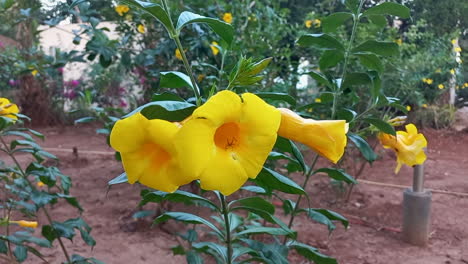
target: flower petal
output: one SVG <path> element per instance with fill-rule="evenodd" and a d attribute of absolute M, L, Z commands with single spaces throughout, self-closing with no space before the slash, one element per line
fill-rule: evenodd
<path fill-rule="evenodd" d="M 110 137 L 110 145 L 116 150 L 120 152 L 132 152 L 137 150 L 145 142 L 146 138 L 146 128 L 148 124 L 149 120 L 145 117 L 139 112 L 131 116 L 123 119 L 116 122 L 111 132 Z"/>
<path fill-rule="evenodd" d="M 225 123 L 230 122 L 237 120 L 240 115 L 242 103 L 240 97 L 235 93 L 227 90 L 223 90 L 210 98 L 207 102 L 193 112 L 193 118 L 204 118 L 209 120 L 214 123 L 215 126 L 220 126 Z"/>

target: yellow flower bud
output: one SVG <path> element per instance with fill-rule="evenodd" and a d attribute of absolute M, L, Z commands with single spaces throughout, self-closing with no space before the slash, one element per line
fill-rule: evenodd
<path fill-rule="evenodd" d="M 231 24 L 233 20 L 233 17 L 231 13 L 224 13 L 223 18 L 223 20 L 227 23 Z"/>
<path fill-rule="evenodd" d="M 36 221 L 31 221 L 21 220 L 19 221 L 9 221 L 9 223 L 16 224 L 22 227 L 31 228 L 37 228 L 38 224 L 38 222 Z"/>
<path fill-rule="evenodd" d="M 142 34 L 144 34 L 146 32 L 146 28 L 143 24 L 139 24 L 137 28 L 138 32 Z"/>
<path fill-rule="evenodd" d="M 180 60 L 182 60 L 182 58 L 183 60 L 182 55 L 179 49 L 177 48 L 175 51 L 175 57 Z"/>
<path fill-rule="evenodd" d="M 442 90 L 443 89 L 446 87 L 442 84 L 439 84 L 438 87 L 438 89 Z"/>

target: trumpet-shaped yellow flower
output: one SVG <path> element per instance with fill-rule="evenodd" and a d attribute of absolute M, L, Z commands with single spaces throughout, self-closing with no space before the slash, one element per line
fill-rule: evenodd
<path fill-rule="evenodd" d="M 279 108 L 281 115 L 281 124 L 277 134 L 283 137 L 305 144 L 319 154 L 324 157 L 335 163 L 342 157 L 347 143 L 347 138 L 346 134 L 348 130 L 348 125 L 345 120 L 321 120 L 305 119 L 289 109 L 283 108 Z"/>
<path fill-rule="evenodd" d="M 460 53 L 462 51 L 461 47 L 455 47 L 454 50 L 456 53 Z"/>
<path fill-rule="evenodd" d="M 316 28 L 319 28 L 320 27 L 322 22 L 321 21 L 320 19 L 314 19 L 314 24 Z"/>
<path fill-rule="evenodd" d="M 441 90 L 445 88 L 446 87 L 442 84 L 439 84 L 438 87 L 438 89 L 442 89 Z"/>
<path fill-rule="evenodd" d="M 411 106 L 407 105 L 409 106 L 406 106 L 406 109 L 408 112 L 411 111 L 412 107 L 411 109 Z"/>
<path fill-rule="evenodd" d="M 452 75 L 455 75 L 455 69 L 451 69 L 450 72 Z"/>
<path fill-rule="evenodd" d="M 227 23 L 231 24 L 233 20 L 233 17 L 231 13 L 224 13 L 223 18 L 223 20 Z"/>
<path fill-rule="evenodd" d="M 38 222 L 34 221 L 18 220 L 20 221 L 9 221 L 9 223 L 16 224 L 22 227 L 31 228 L 37 228 L 38 224 Z"/>
<path fill-rule="evenodd" d="M 306 27 L 309 28 L 311 28 L 313 24 L 313 20 L 307 20 L 304 22 Z"/>
<path fill-rule="evenodd" d="M 405 125 L 406 131 L 398 131 L 396 137 L 390 134 L 380 133 L 378 137 L 383 147 L 388 149 L 392 149 L 396 152 L 397 158 L 397 166 L 394 173 L 398 173 L 402 165 L 405 164 L 411 166 L 423 164 L 426 159 L 426 155 L 423 148 L 427 147 L 427 142 L 423 134 L 419 133 L 415 125 L 411 124 Z"/>
<path fill-rule="evenodd" d="M 128 178 L 128 182 L 132 184 L 137 181 L 146 186 L 159 190 L 167 192 L 173 192 L 181 185 L 191 182 L 181 172 L 178 165 L 177 155 L 173 144 L 174 138 L 179 129 L 179 125 L 163 120 L 156 119 L 150 120 L 146 119 L 140 112 L 116 122 L 110 136 L 110 143 L 113 148 L 121 154 L 122 162 Z"/>
<path fill-rule="evenodd" d="M 427 108 L 429 106 L 426 104 L 422 104 L 423 109 L 424 108 Z"/>
<path fill-rule="evenodd" d="M 427 80 L 426 78 L 426 83 L 430 85 L 433 83 L 433 80 L 429 78 Z"/>
<path fill-rule="evenodd" d="M 219 52 L 218 46 L 220 45 L 217 42 L 213 41 L 210 46 L 211 49 L 213 54 L 214 55 L 216 56 Z"/>
<path fill-rule="evenodd" d="M 316 98 L 315 101 L 317 103 L 321 103 L 322 102 L 321 98 Z"/>
<path fill-rule="evenodd" d="M 39 73 L 38 70 L 35 69 L 31 71 L 31 73 L 34 77 L 35 76 Z"/>
<path fill-rule="evenodd" d="M 129 12 L 130 8 L 126 5 L 118 5 L 115 7 L 115 11 L 120 15 L 118 16 L 122 16 L 126 13 Z"/>
<path fill-rule="evenodd" d="M 241 96 L 226 90 L 218 93 L 212 97 L 203 105 L 194 111 L 190 120 L 185 123 L 175 138 L 175 144 L 179 154 L 180 161 L 187 174 L 191 173 L 194 178 L 200 179 L 201 187 L 206 190 L 217 190 L 226 196 L 238 190 L 249 178 L 256 178 L 275 143 L 281 119 L 280 112 L 255 95 L 247 92 Z"/>
<path fill-rule="evenodd" d="M 179 49 L 177 48 L 175 51 L 175 57 L 180 60 L 183 60 L 182 55 Z"/>
<path fill-rule="evenodd" d="M 6 98 L 1 98 L 0 96 L 0 116 L 4 116 L 12 119 L 17 120 L 17 118 L 16 114 L 20 113 L 19 112 L 19 109 L 17 105 L 12 103 Z"/>
<path fill-rule="evenodd" d="M 143 24 L 139 24 L 137 27 L 137 29 L 139 33 L 144 34 L 146 32 L 146 28 Z"/>

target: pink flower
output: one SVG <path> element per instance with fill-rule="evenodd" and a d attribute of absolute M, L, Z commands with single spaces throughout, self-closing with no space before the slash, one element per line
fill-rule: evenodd
<path fill-rule="evenodd" d="M 145 85 L 146 79 L 145 77 L 142 77 L 138 80 L 141 82 L 139 83 L 143 85 L 144 83 Z"/>
<path fill-rule="evenodd" d="M 123 108 L 125 108 L 129 105 L 127 103 L 124 99 L 120 99 L 120 103 L 119 106 Z"/>
<path fill-rule="evenodd" d="M 77 93 L 73 90 L 66 90 L 63 95 L 64 95 L 65 98 L 72 100 L 76 98 L 77 97 Z"/>
<path fill-rule="evenodd" d="M 77 87 L 80 83 L 80 81 L 78 80 L 73 80 L 70 82 L 70 86 L 73 87 Z"/>
<path fill-rule="evenodd" d="M 63 74 L 64 70 L 64 68 L 62 67 L 58 68 L 57 71 L 61 74 Z"/>
<path fill-rule="evenodd" d="M 19 84 L 19 82 L 15 80 L 11 79 L 10 79 L 8 83 L 10 86 L 15 86 Z"/>
<path fill-rule="evenodd" d="M 122 87 L 119 87 L 118 92 L 120 95 L 125 94 L 126 93 L 126 89 Z"/>

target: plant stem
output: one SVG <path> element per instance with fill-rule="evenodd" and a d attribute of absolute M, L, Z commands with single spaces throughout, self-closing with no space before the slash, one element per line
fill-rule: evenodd
<path fill-rule="evenodd" d="M 14 155 L 12 154 L 10 149 L 4 140 L 0 135 L 0 141 L 4 146 L 7 151 L 8 149 L 8 154 L 18 168 L 19 172 L 20 170 L 21 175 L 30 186 L 33 187 L 33 186 L 29 181 L 26 176 L 26 174 L 22 168 L 20 164 Z M 60 237 L 57 237 L 58 240 L 62 250 L 66 258 L 68 263 L 72 263 L 69 255 Z M 44 205 L 42 208 L 48 220 L 48 221 L 52 228 L 53 228 L 53 223 L 51 218 L 47 210 Z"/>
<path fill-rule="evenodd" d="M 361 10 L 365 0 L 360 0 L 359 6 L 356 13 L 354 14 L 353 15 L 353 26 L 351 36 L 346 49 L 345 54 L 343 68 L 341 76 L 341 82 L 339 86 L 335 88 L 334 97 L 333 96 L 332 115 L 332 119 L 334 119 L 336 114 L 337 100 L 338 93 L 341 92 L 341 87 L 345 80 L 346 76 L 347 66 L 348 68 L 350 54 L 353 42 L 354 42 L 356 35 L 357 27 L 359 23 L 360 15 Z"/>
<path fill-rule="evenodd" d="M 227 264 L 231 264 L 232 262 L 232 248 L 231 233 L 229 219 L 228 205 L 227 204 L 224 195 L 220 194 L 220 198 L 222 207 L 222 211 L 225 224 L 226 236 L 226 241 L 225 241 L 227 249 Z"/>
<path fill-rule="evenodd" d="M 315 166 L 318 160 L 319 156 L 320 155 L 316 154 L 306 175 L 303 183 L 301 187 L 305 190 L 305 188 L 309 180 Z M 290 220 L 288 224 L 288 228 L 291 228 L 293 224 L 294 219 L 298 209 L 299 209 L 299 205 L 302 199 L 303 195 L 299 195 L 299 196 L 296 201 L 296 203 L 292 212 L 291 211 L 291 216 Z M 287 237 L 285 237 L 283 241 L 283 244 L 285 244 L 287 240 Z"/>
<path fill-rule="evenodd" d="M 222 55 L 221 61 L 221 65 L 219 70 L 218 79 L 218 85 L 221 86 L 222 82 L 222 76 L 224 72 L 224 67 L 226 52 L 223 52 Z"/>

